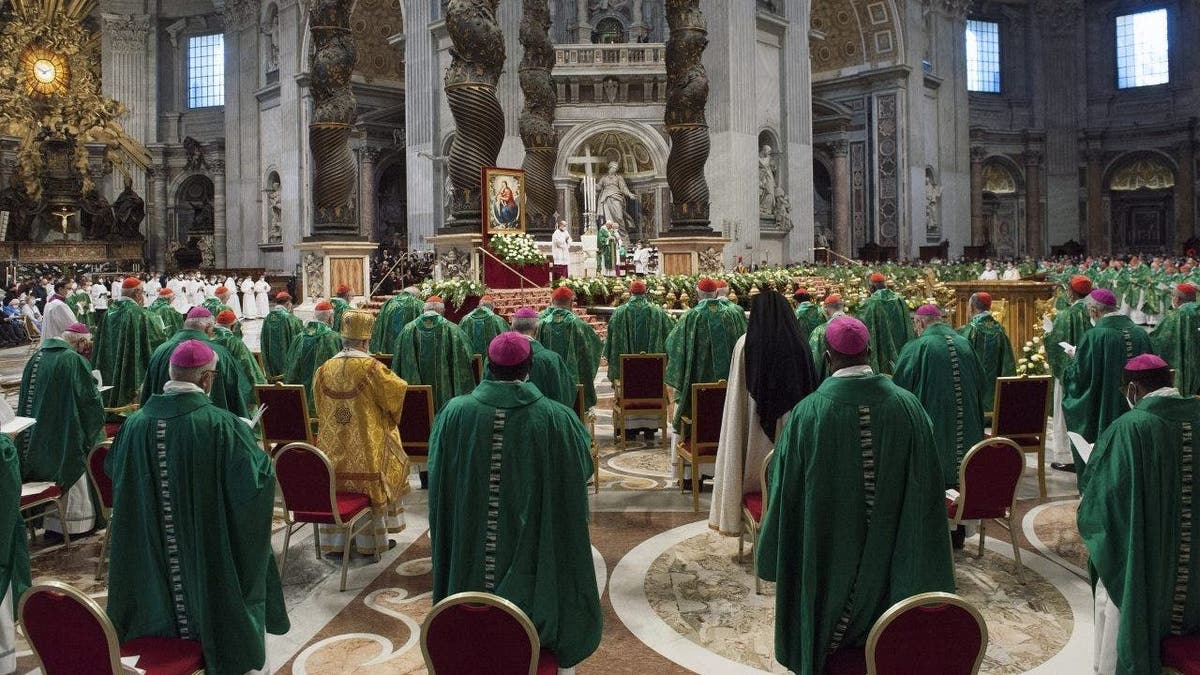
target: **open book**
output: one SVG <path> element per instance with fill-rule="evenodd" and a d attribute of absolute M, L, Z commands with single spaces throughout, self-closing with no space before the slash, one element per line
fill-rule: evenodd
<path fill-rule="evenodd" d="M 1073 358 L 1076 352 L 1076 346 L 1070 344 L 1064 341 L 1060 341 L 1058 344 L 1068 356 Z"/>
<path fill-rule="evenodd" d="M 1095 445 L 1087 442 L 1080 434 L 1073 432 L 1068 432 L 1067 434 L 1073 446 L 1078 453 L 1085 464 L 1089 461 L 1090 456 Z"/>
<path fill-rule="evenodd" d="M 261 404 L 255 410 L 252 418 L 238 417 L 243 421 L 249 425 L 252 429 L 258 426 L 261 419 L 267 408 L 266 404 Z"/>

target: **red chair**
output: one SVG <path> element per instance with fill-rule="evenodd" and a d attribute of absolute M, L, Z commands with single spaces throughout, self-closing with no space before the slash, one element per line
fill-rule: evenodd
<path fill-rule="evenodd" d="M 114 438 L 128 416 L 140 408 L 139 403 L 131 403 L 124 406 L 104 409 L 108 420 L 104 425 L 105 437 L 110 439 Z"/>
<path fill-rule="evenodd" d="M 281 579 L 285 571 L 289 550 L 290 536 L 307 524 L 312 524 L 318 559 L 320 555 L 319 524 L 333 525 L 341 529 L 345 537 L 343 552 L 340 590 L 345 591 L 350 548 L 355 536 L 372 523 L 370 498 L 365 494 L 354 492 L 338 492 L 335 470 L 328 458 L 321 450 L 308 443 L 297 442 L 285 446 L 275 455 L 273 460 L 283 500 L 283 507 L 286 529 L 280 572 Z"/>
<path fill-rule="evenodd" d="M 69 549 L 70 539 L 66 517 L 66 506 L 67 496 L 56 484 L 46 484 L 30 494 L 24 494 L 25 490 L 24 485 L 19 508 L 23 519 L 30 529 L 31 539 L 33 535 L 33 527 L 30 522 L 45 515 L 39 507 L 53 504 L 57 510 L 60 523 L 63 529 L 63 536 L 64 548 Z M 32 486 L 36 484 L 31 483 L 25 485 Z M 35 513 L 27 513 L 36 509 Z"/>
<path fill-rule="evenodd" d="M 755 589 L 757 594 L 761 594 L 761 580 L 757 574 L 757 565 L 758 555 L 757 539 L 763 515 L 765 513 L 769 488 L 768 478 L 770 464 L 776 451 L 772 450 L 764 457 L 760 472 L 760 488 L 759 492 L 748 493 L 743 496 L 742 531 L 739 537 L 739 544 L 738 563 L 742 562 L 745 541 L 748 537 L 753 547 L 752 561 L 755 578 Z"/>
<path fill-rule="evenodd" d="M 586 401 L 584 385 L 577 384 L 574 410 L 578 417 L 589 433 L 590 453 L 593 463 L 593 485 L 595 494 L 599 493 L 599 455 L 598 448 L 595 438 L 595 432 L 596 416 L 594 412 L 586 407 Z"/>
<path fill-rule="evenodd" d="M 662 437 L 666 443 L 670 401 L 664 380 L 667 354 L 643 354 L 624 354 L 619 356 L 621 378 L 612 383 L 615 393 L 613 417 L 615 430 L 622 452 L 626 451 L 625 420 L 626 413 L 655 414 L 659 419 Z"/>
<path fill-rule="evenodd" d="M 113 486 L 110 478 L 105 471 L 105 462 L 111 448 L 112 440 L 107 440 L 94 448 L 89 454 L 87 460 L 87 472 L 99 499 L 101 513 L 107 523 L 96 567 L 95 580 L 101 580 L 103 570 L 107 560 L 107 555 L 112 527 Z"/>
<path fill-rule="evenodd" d="M 500 596 L 477 592 L 462 592 L 445 598 L 433 607 L 422 624 L 420 635 L 422 654 L 430 675 L 457 675 L 471 673 L 489 673 L 493 675 L 552 675 L 558 671 L 556 656 L 548 650 L 541 649 L 538 634 L 531 620 L 518 606 Z"/>
<path fill-rule="evenodd" d="M 191 640 L 160 637 L 142 637 L 119 644 L 114 626 L 97 603 L 73 587 L 56 580 L 32 586 L 19 601 L 19 618 L 42 673 L 46 675 L 109 675 L 126 672 L 119 661 L 121 657 L 139 656 L 136 667 L 151 675 L 188 675 L 201 672 L 205 668 L 201 644 Z"/>
<path fill-rule="evenodd" d="M 267 407 L 260 420 L 263 438 L 264 448 L 270 455 L 276 448 L 286 444 L 299 442 L 313 444 L 313 420 L 310 416 L 306 391 L 303 384 L 284 384 L 278 383 L 254 386 L 257 402 Z"/>
<path fill-rule="evenodd" d="M 825 675 L 912 675 L 916 673 L 936 673 L 940 675 L 973 675 L 978 672 L 986 649 L 988 638 L 986 623 L 978 610 L 958 596 L 948 593 L 932 592 L 913 596 L 891 606 L 873 625 L 864 648 L 839 648 L 826 658 Z"/>
<path fill-rule="evenodd" d="M 1169 636 L 1161 641 L 1161 660 L 1163 668 L 1163 675 L 1200 675 L 1200 635 L 1188 635 L 1184 636 Z"/>
<path fill-rule="evenodd" d="M 409 385 L 404 398 L 401 416 L 398 427 L 403 448 L 411 463 L 416 464 L 428 464 L 429 443 L 434 419 L 434 402 L 432 385 Z"/>
<path fill-rule="evenodd" d="M 682 479 L 684 463 L 688 463 L 692 469 L 692 487 L 694 512 L 699 513 L 700 469 L 701 464 L 715 464 L 720 435 L 726 394 L 726 380 L 713 383 L 693 383 L 691 390 L 691 409 L 692 417 L 681 417 L 682 431 L 676 445 L 676 456 L 678 467 L 678 474 Z M 681 493 L 683 488 L 681 480 Z"/>
<path fill-rule="evenodd" d="M 1037 453 L 1039 492 L 1042 499 L 1046 499 L 1045 464 L 1046 426 L 1053 379 L 1049 376 L 1032 376 L 1028 377 L 997 377 L 994 399 L 994 411 L 991 435 L 1007 438 L 1016 443 L 1023 453 Z"/>
<path fill-rule="evenodd" d="M 967 452 L 960 466 L 959 485 L 960 493 L 956 499 L 946 496 L 946 504 L 951 530 L 965 520 L 979 520 L 979 556 L 983 557 L 985 541 L 985 524 L 988 519 L 995 519 L 1007 524 L 1012 543 L 1018 578 L 1024 583 L 1024 576 L 1013 518 L 1017 487 L 1024 468 L 1024 456 L 1019 446 L 1008 438 L 992 437 L 979 442 Z"/>
<path fill-rule="evenodd" d="M 393 358 L 393 354 L 379 353 L 375 353 L 371 355 L 379 362 L 390 370 Z"/>

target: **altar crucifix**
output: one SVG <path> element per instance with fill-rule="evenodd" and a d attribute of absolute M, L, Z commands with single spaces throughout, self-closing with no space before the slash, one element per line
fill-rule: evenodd
<path fill-rule="evenodd" d="M 608 160 L 601 156 L 593 156 L 589 146 L 585 146 L 583 156 L 569 157 L 567 161 L 568 167 L 582 165 L 584 172 L 581 188 L 584 201 L 584 223 L 582 229 L 582 234 L 594 233 L 595 221 L 597 210 L 597 193 L 596 186 L 598 172 L 595 167 L 604 166 Z"/>

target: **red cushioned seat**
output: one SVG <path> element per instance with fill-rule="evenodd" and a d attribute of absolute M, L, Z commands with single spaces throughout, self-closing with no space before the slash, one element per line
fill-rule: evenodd
<path fill-rule="evenodd" d="M 121 657 L 139 656 L 136 667 L 146 671 L 147 675 L 189 675 L 205 669 L 201 644 L 190 640 L 156 637 L 143 637 L 126 642 L 120 646 Z"/>
<path fill-rule="evenodd" d="M 106 422 L 104 426 L 105 434 L 106 438 L 114 438 L 116 434 L 123 424 L 123 420 L 119 422 Z"/>
<path fill-rule="evenodd" d="M 1200 675 L 1200 635 L 1190 635 L 1186 636 L 1171 636 L 1164 639 L 1161 643 L 1161 660 L 1164 667 L 1171 668 L 1185 675 Z"/>
<path fill-rule="evenodd" d="M 826 658 L 824 675 L 866 675 L 867 670 L 865 649 L 861 648 L 845 647 L 836 650 Z"/>
<path fill-rule="evenodd" d="M 710 447 L 701 447 L 699 454 L 701 456 L 715 456 L 717 453 L 717 446 L 712 446 Z M 690 443 L 690 439 L 686 438 L 680 438 L 679 443 L 685 451 L 690 452 L 691 450 Z"/>
<path fill-rule="evenodd" d="M 54 484 L 39 493 L 20 497 L 20 508 L 24 509 L 29 505 L 43 500 L 52 499 L 56 499 L 60 497 L 62 493 L 60 488 Z"/>
<path fill-rule="evenodd" d="M 556 675 L 559 668 L 556 655 L 547 649 L 541 649 L 536 671 L 537 675 Z"/>
<path fill-rule="evenodd" d="M 370 500 L 368 496 L 360 493 L 344 493 L 338 492 L 336 496 L 338 512 L 342 522 L 348 522 L 363 510 L 370 507 Z M 333 524 L 335 521 L 332 513 L 327 511 L 293 511 L 295 522 Z"/>
<path fill-rule="evenodd" d="M 762 503 L 763 501 L 761 492 L 755 492 L 744 495 L 743 500 L 743 506 L 748 510 L 755 521 L 761 523 L 762 517 Z"/>

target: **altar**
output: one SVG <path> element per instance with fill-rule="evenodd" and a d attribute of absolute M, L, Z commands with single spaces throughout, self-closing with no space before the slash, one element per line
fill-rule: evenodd
<path fill-rule="evenodd" d="M 970 320 L 969 303 L 970 296 L 977 292 L 987 292 L 993 297 L 992 311 L 1006 331 L 1015 354 L 1021 354 L 1024 344 L 1035 336 L 1036 326 L 1041 323 L 1043 314 L 1050 310 L 1057 287 L 1054 283 L 1031 281 L 968 281 L 947 283 L 955 292 L 955 306 L 953 310 L 953 324 L 959 327 Z"/>
<path fill-rule="evenodd" d="M 103 271 L 140 272 L 144 266 L 144 241 L 117 242 L 101 241 L 5 242 L 0 242 L 0 264 L 4 265 L 9 278 L 28 275 L 36 268 L 52 266 L 61 268 L 65 272 L 67 268 Z"/>

